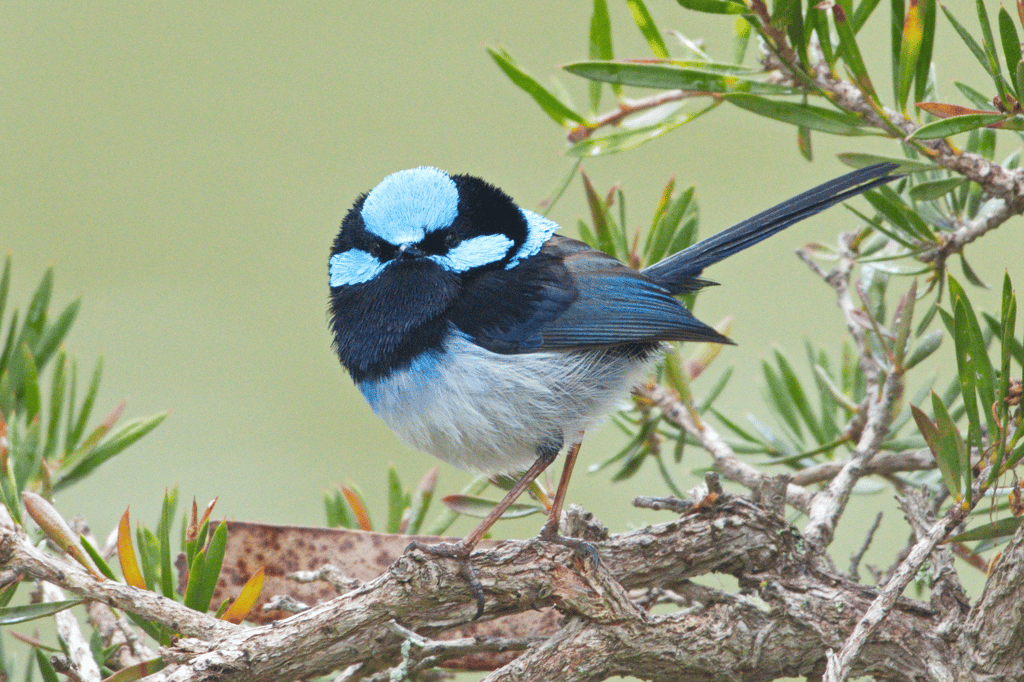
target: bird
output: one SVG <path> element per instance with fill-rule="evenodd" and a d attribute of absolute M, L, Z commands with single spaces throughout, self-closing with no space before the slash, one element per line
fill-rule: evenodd
<path fill-rule="evenodd" d="M 477 177 L 424 166 L 395 172 L 358 197 L 343 219 L 329 255 L 329 321 L 335 352 L 373 411 L 406 443 L 453 465 L 489 475 L 522 473 L 517 483 L 483 521 L 460 542 L 415 547 L 457 559 L 483 610 L 482 589 L 467 561 L 471 551 L 496 520 L 568 446 L 562 477 L 539 537 L 597 555 L 587 543 L 558 535 L 560 513 L 582 434 L 618 405 L 672 341 L 732 343 L 727 337 L 697 319 L 676 297 L 714 283 L 701 278 L 704 269 L 822 210 L 894 179 L 895 163 L 879 163 L 843 175 L 796 196 L 638 271 L 582 242 L 557 234 L 558 224 L 519 205 L 505 192 Z"/>

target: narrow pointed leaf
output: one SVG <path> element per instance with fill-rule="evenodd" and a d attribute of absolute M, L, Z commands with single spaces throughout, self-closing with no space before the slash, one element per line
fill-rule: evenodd
<path fill-rule="evenodd" d="M 554 95 L 520 67 L 511 56 L 504 49 L 488 47 L 487 51 L 498 66 L 510 79 L 514 84 L 528 94 L 549 117 L 563 127 L 571 127 L 572 123 L 585 124 L 586 120 L 563 103 Z"/>
<path fill-rule="evenodd" d="M 841 4 L 837 3 L 832 7 L 833 18 L 839 40 L 840 53 L 853 76 L 854 82 L 868 99 L 878 103 L 878 97 L 869 76 L 856 40 L 853 28 L 847 18 Z"/>
<path fill-rule="evenodd" d="M 741 3 L 728 0 L 677 0 L 680 5 L 684 8 L 704 13 L 723 14 L 742 14 L 749 13 L 748 8 Z"/>
<path fill-rule="evenodd" d="M 353 513 L 358 524 L 359 529 L 369 531 L 373 529 L 368 512 L 361 495 L 354 487 L 346 486 L 341 486 L 341 490 Z"/>
<path fill-rule="evenodd" d="M 962 177 L 954 177 L 920 183 L 909 190 L 910 197 L 915 200 L 920 201 L 936 200 L 948 194 L 967 182 L 966 178 Z"/>
<path fill-rule="evenodd" d="M 747 93 L 733 93 L 724 95 L 730 103 L 759 115 L 794 125 L 837 135 L 851 136 L 873 134 L 864 128 L 862 122 L 854 116 L 833 110 L 809 105 L 804 105 L 778 100 L 773 100 Z"/>
<path fill-rule="evenodd" d="M 984 50 L 978 44 L 968 31 L 962 26 L 943 4 L 942 9 L 947 19 L 954 28 L 962 40 L 982 66 L 991 74 L 989 61 Z"/>
<path fill-rule="evenodd" d="M 450 509 L 457 513 L 476 518 L 484 518 L 496 506 L 497 502 L 472 495 L 454 494 L 442 498 L 442 502 Z M 542 512 L 543 508 L 538 505 L 515 503 L 500 517 L 506 519 L 523 517 L 536 513 Z"/>
<path fill-rule="evenodd" d="M 627 4 L 630 10 L 634 20 L 655 56 L 661 59 L 669 59 L 669 54 L 667 48 L 654 21 L 642 0 L 627 0 Z"/>
<path fill-rule="evenodd" d="M 115 575 L 107 563 L 96 549 L 92 545 L 84 535 L 79 535 L 79 543 L 83 548 L 94 564 L 98 569 L 107 579 L 116 581 L 117 579 Z"/>
<path fill-rule="evenodd" d="M 237 624 L 242 622 L 252 609 L 259 597 L 263 586 L 265 570 L 261 567 L 245 584 L 234 602 L 221 617 L 225 621 Z"/>
<path fill-rule="evenodd" d="M 388 519 L 386 528 L 386 532 L 395 534 L 399 532 L 399 525 L 406 505 L 401 483 L 396 469 L 393 464 L 388 470 Z"/>
<path fill-rule="evenodd" d="M 410 508 L 410 522 L 407 530 L 408 534 L 419 534 L 436 487 L 438 475 L 438 466 L 433 466 L 422 478 L 413 497 L 412 504 Z"/>
<path fill-rule="evenodd" d="M 103 367 L 102 356 L 97 361 L 87 390 L 79 409 L 77 419 L 72 418 L 74 411 L 69 409 L 68 416 L 68 430 L 65 441 L 65 448 L 69 451 L 76 449 L 80 439 L 83 434 L 92 411 L 98 389 Z M 74 398 L 75 374 L 75 364 L 72 363 L 72 389 L 70 393 Z"/>
<path fill-rule="evenodd" d="M 944 542 L 966 542 L 978 540 L 997 539 L 1014 535 L 1024 521 L 1024 516 L 1020 517 L 1015 517 L 1011 516 L 974 528 L 954 536 Z"/>
<path fill-rule="evenodd" d="M 10 625 L 51 616 L 62 611 L 84 603 L 85 599 L 66 600 L 0 608 L 0 625 Z"/>
<path fill-rule="evenodd" d="M 47 325 L 36 344 L 34 352 L 39 368 L 44 367 L 60 344 L 66 337 L 78 313 L 80 306 L 80 298 L 68 305 L 52 323 Z"/>
<path fill-rule="evenodd" d="M 1008 12 L 1001 6 L 998 15 L 998 19 L 1001 41 L 1007 70 L 1009 74 L 1015 74 L 1019 63 L 1021 62 L 1021 48 L 1019 36 L 1013 21 Z M 1018 90 L 1017 95 L 1018 99 L 1022 96 Z"/>
<path fill-rule="evenodd" d="M 129 518 L 129 512 L 127 508 L 119 523 L 117 541 L 118 557 L 124 579 L 128 585 L 141 589 L 147 589 L 146 582 L 139 567 L 132 542 Z"/>
<path fill-rule="evenodd" d="M 917 72 L 915 76 L 915 100 L 923 100 L 928 92 L 929 80 L 936 28 L 936 5 L 939 0 L 921 0 L 921 10 L 922 36 L 917 61 Z"/>
<path fill-rule="evenodd" d="M 148 417 L 140 418 L 127 423 L 119 430 L 103 441 L 84 457 L 68 472 L 61 477 L 53 486 L 54 493 L 82 479 L 102 464 L 123 451 L 146 435 L 160 424 L 167 417 L 165 413 Z"/>
<path fill-rule="evenodd" d="M 899 61 L 898 80 L 898 105 L 901 111 L 905 112 L 907 101 L 917 69 L 923 33 L 923 25 L 921 10 L 918 5 L 918 0 L 911 0 L 904 20 Z M 923 0 L 927 4 L 928 0 Z"/>
<path fill-rule="evenodd" d="M 606 0 L 593 0 L 593 9 L 591 17 L 589 41 L 589 57 L 593 60 L 609 60 L 613 58 L 613 52 L 611 34 L 611 23 Z M 598 112 L 600 105 L 602 85 L 599 81 L 591 81 L 589 85 L 590 107 L 592 112 Z M 618 86 L 612 86 L 618 95 Z"/>
<path fill-rule="evenodd" d="M 954 453 L 943 448 L 940 435 L 937 427 L 919 407 L 910 404 L 910 409 L 920 432 L 932 453 L 947 489 L 959 499 L 961 492 L 961 477 L 959 473 L 959 460 Z"/>
<path fill-rule="evenodd" d="M 582 61 L 565 64 L 562 69 L 581 77 L 620 85 L 667 90 L 677 89 L 705 93 L 748 92 L 773 95 L 797 94 L 797 90 L 789 87 L 763 82 L 755 78 L 721 72 L 706 68 L 683 67 L 669 62 L 612 61 Z"/>
<path fill-rule="evenodd" d="M 935 139 L 947 137 L 998 123 L 1005 122 L 1008 118 L 1002 114 L 983 114 L 967 114 L 934 121 L 923 126 L 912 132 L 907 139 Z"/>
<path fill-rule="evenodd" d="M 913 350 L 909 353 L 907 358 L 904 363 L 904 369 L 909 370 L 924 360 L 940 347 L 943 336 L 941 330 L 935 329 L 922 336 Z"/>
<path fill-rule="evenodd" d="M 904 158 L 900 158 L 857 152 L 846 152 L 835 155 L 841 162 L 853 168 L 861 168 L 878 163 L 897 163 L 899 167 L 893 173 L 909 173 L 934 170 L 941 168 L 934 163 L 917 161 Z"/>
<path fill-rule="evenodd" d="M 167 666 L 166 662 L 160 657 L 159 657 L 128 666 L 119 670 L 109 677 L 105 678 L 102 682 L 135 682 L 144 678 L 163 669 Z"/>

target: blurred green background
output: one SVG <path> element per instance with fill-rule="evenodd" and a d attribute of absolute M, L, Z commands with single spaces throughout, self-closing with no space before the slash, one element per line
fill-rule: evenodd
<path fill-rule="evenodd" d="M 100 353 L 106 361 L 98 411 L 105 412 L 127 396 L 129 417 L 169 410 L 171 415 L 155 432 L 57 500 L 62 513 L 84 515 L 104 537 L 125 507 L 152 525 L 164 488 L 178 484 L 184 499 L 220 497 L 218 511 L 236 518 L 300 524 L 323 523 L 322 494 L 333 482 L 354 481 L 366 494 L 382 522 L 386 467 L 391 461 L 412 485 L 435 461 L 402 445 L 369 410 L 334 357 L 326 324 L 327 252 L 342 217 L 355 197 L 395 170 L 424 164 L 483 176 L 532 209 L 569 169 L 562 132 L 498 71 L 483 46 L 499 42 L 542 81 L 561 63 L 585 57 L 590 2 L 546 1 L 509 3 L 5 3 L 0 6 L 0 249 L 14 254 L 14 301 L 23 306 L 46 266 L 55 265 L 57 305 L 80 295 L 85 300 L 69 347 L 87 371 Z M 800 157 L 791 127 L 723 108 L 634 152 L 586 161 L 585 168 L 603 189 L 618 181 L 626 188 L 631 226 L 647 224 L 660 189 L 672 174 L 683 187 L 696 182 L 706 235 L 845 170 L 833 154 L 854 149 L 897 155 L 892 143 L 815 136 L 815 164 Z M 714 268 L 707 275 L 725 285 L 703 294 L 696 312 L 711 324 L 733 313 L 736 348 L 726 348 L 718 364 L 738 366 L 720 406 L 732 415 L 762 414 L 759 359 L 774 346 L 784 349 L 802 367 L 804 337 L 836 349 L 845 333 L 830 291 L 793 257 L 793 248 L 855 226 L 852 215 L 838 207 Z M 617 530 L 663 517 L 631 509 L 633 495 L 666 493 L 652 469 L 612 487 L 607 473 L 587 474 L 586 467 L 624 444 L 618 431 L 607 426 L 588 440 L 569 495 Z M 1007 266 L 1018 288 L 1024 283 L 1024 239 L 1017 219 L 973 249 L 972 264 L 995 284 Z M 651 0 L 649 8 L 662 29 L 677 28 L 691 38 L 707 36 L 710 53 L 728 60 L 730 20 L 684 13 L 674 2 Z M 952 93 L 950 66 L 968 70 L 957 77 L 979 80 L 940 18 L 940 89 Z M 611 6 L 617 55 L 649 56 L 623 2 Z M 839 531 L 859 539 L 878 507 L 891 508 L 889 492 L 853 501 L 864 513 L 849 514 Z M 587 210 L 577 181 L 550 215 L 570 229 Z M 887 13 L 878 12 L 864 31 L 885 41 L 866 51 L 878 73 L 887 73 Z M 541 523 L 537 518 L 498 526 L 497 533 L 528 537 Z M 440 491 L 455 492 L 470 476 L 442 465 Z M 585 101 L 585 83 L 559 75 L 580 104 Z M 690 449 L 684 467 L 706 466 L 707 457 Z M 978 295 L 976 306 L 994 310 L 994 296 Z"/>

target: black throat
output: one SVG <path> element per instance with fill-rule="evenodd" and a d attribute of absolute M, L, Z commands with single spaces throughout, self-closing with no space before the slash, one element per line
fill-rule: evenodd
<path fill-rule="evenodd" d="M 458 296 L 460 288 L 459 277 L 426 260 L 393 263 L 370 282 L 333 288 L 330 300 L 330 323 L 334 336 L 334 347 L 341 361 L 356 382 L 379 378 L 409 364 L 413 358 L 425 351 L 441 347 L 448 325 L 445 314 Z"/>

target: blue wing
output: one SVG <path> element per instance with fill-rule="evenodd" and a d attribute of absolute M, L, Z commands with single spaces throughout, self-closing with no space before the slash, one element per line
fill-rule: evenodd
<path fill-rule="evenodd" d="M 718 343 L 731 343 L 727 338 L 698 320 L 666 290 L 613 258 L 578 241 L 555 235 L 547 242 L 538 254 L 510 270 L 489 272 L 467 285 L 450 319 L 479 345 L 499 353 L 516 353 L 598 347 L 632 343 L 649 343 L 672 340 L 710 341 Z"/>

